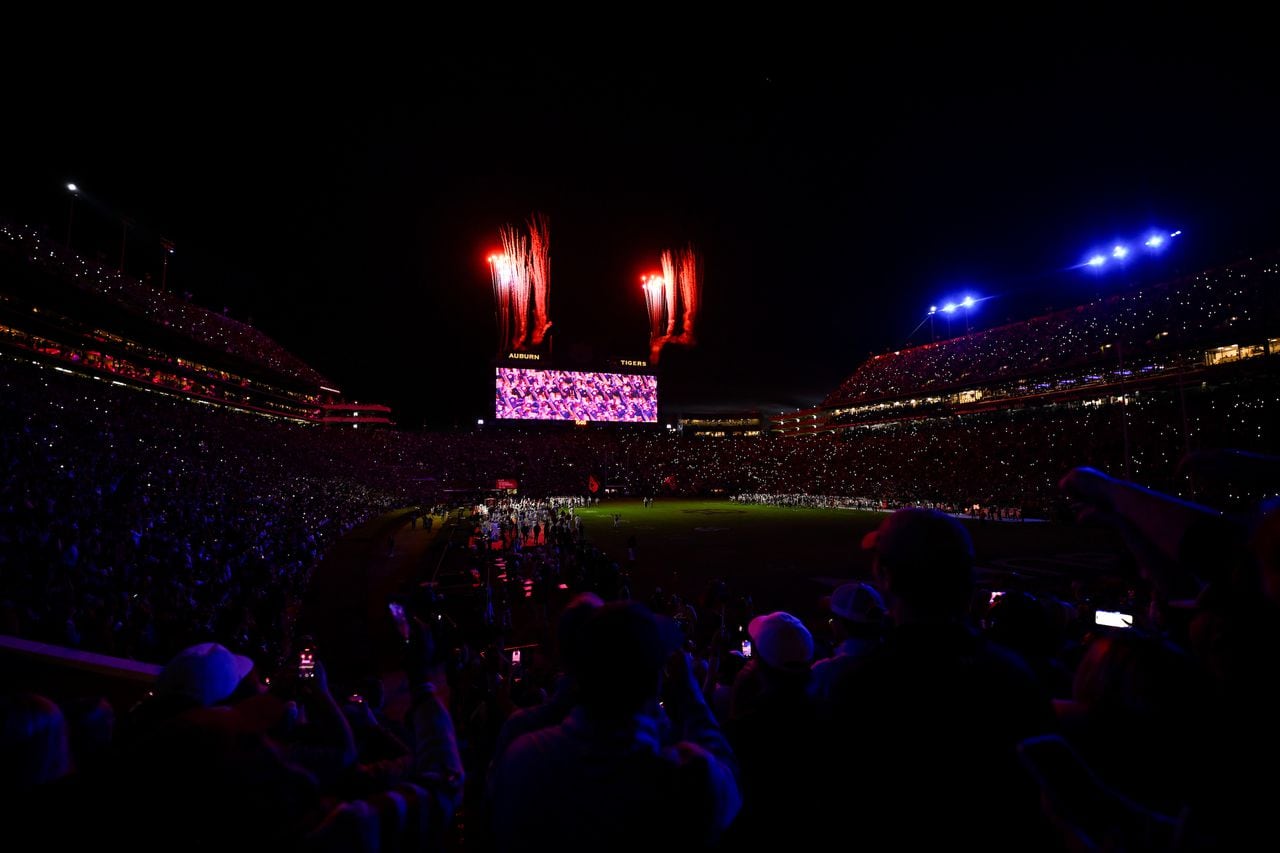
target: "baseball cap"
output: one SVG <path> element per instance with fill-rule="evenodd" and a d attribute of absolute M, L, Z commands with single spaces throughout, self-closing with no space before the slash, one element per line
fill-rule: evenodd
<path fill-rule="evenodd" d="M 829 608 L 834 615 L 853 622 L 880 623 L 886 608 L 880 593 L 873 587 L 865 583 L 855 582 L 841 585 L 834 590 L 830 597 Z"/>
<path fill-rule="evenodd" d="M 186 697 L 204 707 L 212 706 L 229 697 L 254 665 L 251 659 L 234 653 L 218 643 L 203 643 L 188 647 L 177 654 L 163 669 L 157 681 L 158 691 Z"/>
<path fill-rule="evenodd" d="M 812 660 L 814 649 L 813 637 L 802 622 L 789 613 L 780 611 L 753 618 L 748 626 L 748 633 L 754 644 L 757 654 L 767 664 L 778 669 L 793 668 L 807 668 Z"/>

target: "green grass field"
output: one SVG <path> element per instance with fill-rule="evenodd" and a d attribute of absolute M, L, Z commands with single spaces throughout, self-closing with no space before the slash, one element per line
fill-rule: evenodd
<path fill-rule="evenodd" d="M 633 596 L 644 601 L 657 586 L 699 599 L 713 578 L 723 577 L 734 587 L 752 595 L 758 606 L 804 614 L 813 613 L 820 598 L 845 579 L 866 578 L 870 572 L 870 556 L 859 548 L 862 537 L 882 521 L 884 513 L 847 510 L 799 509 L 735 504 L 727 501 L 659 500 L 650 508 L 635 500 L 604 501 L 597 507 L 578 510 L 590 540 L 609 554 L 621 566 L 627 566 L 627 541 L 633 534 L 637 541 L 637 561 L 633 576 Z M 1091 579 L 1115 569 L 1117 550 L 1116 542 L 1103 532 L 1044 522 L 1005 523 L 966 521 L 978 551 L 979 583 L 994 588 L 1068 587 L 1074 578 Z M 613 514 L 621 514 L 621 523 L 614 527 Z"/>

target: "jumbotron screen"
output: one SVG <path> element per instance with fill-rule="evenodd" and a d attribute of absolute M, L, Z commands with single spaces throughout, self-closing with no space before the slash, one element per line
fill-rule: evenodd
<path fill-rule="evenodd" d="M 496 373 L 495 417 L 501 419 L 637 422 L 657 423 L 657 376 L 498 367 Z"/>

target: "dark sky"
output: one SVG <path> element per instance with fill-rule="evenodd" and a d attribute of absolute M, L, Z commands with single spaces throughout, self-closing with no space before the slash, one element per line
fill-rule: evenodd
<path fill-rule="evenodd" d="M 586 39 L 558 48 L 497 49 L 431 32 L 430 46 L 408 51 L 352 35 L 358 50 L 327 40 L 211 42 L 190 31 L 170 34 L 153 50 L 87 41 L 66 49 L 66 76 L 51 71 L 7 92 L 0 215 L 66 235 L 66 180 L 82 185 L 73 238 L 79 251 L 118 258 L 121 215 L 133 218 L 125 264 L 131 273 L 159 275 L 161 235 L 177 243 L 170 282 L 202 303 L 252 321 L 329 376 L 353 399 L 392 403 L 404 424 L 465 422 L 489 414 L 495 334 L 492 295 L 485 261 L 501 225 L 543 210 L 552 227 L 552 310 L 558 351 L 642 358 L 648 333 L 638 276 L 653 269 L 660 250 L 693 240 L 703 251 L 706 271 L 699 347 L 664 352 L 660 383 L 666 412 L 721 407 L 780 408 L 814 404 L 870 353 L 901 346 L 930 304 L 962 292 L 991 297 L 972 318 L 982 326 L 1079 301 L 1171 267 L 1277 245 L 1280 105 L 1273 54 L 1246 20 L 1224 28 L 1044 20 L 923 34 L 903 27 L 858 31 L 828 43 L 626 43 Z M 1125 273 L 1097 279 L 1069 268 L 1094 250 L 1152 229 L 1184 229 L 1184 246 L 1171 256 L 1133 261 Z"/>

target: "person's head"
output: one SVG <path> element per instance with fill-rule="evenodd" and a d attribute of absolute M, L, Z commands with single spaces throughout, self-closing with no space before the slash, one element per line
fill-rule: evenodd
<path fill-rule="evenodd" d="M 924 508 L 902 508 L 885 518 L 878 528 L 863 539 L 863 547 L 874 551 L 874 567 L 880 586 L 891 596 L 890 608 L 896 622 L 944 622 L 962 619 L 967 612 L 973 581 L 974 548 L 967 530 L 954 518 L 937 510 Z"/>
<path fill-rule="evenodd" d="M 64 715 L 67 721 L 73 756 L 77 769 L 81 772 L 104 765 L 110 752 L 115 724 L 115 710 L 107 699 L 96 696 L 78 698 L 64 704 Z"/>
<path fill-rule="evenodd" d="M 661 671 L 669 654 L 658 621 L 646 607 L 635 602 L 612 602 L 595 609 L 579 633 L 580 651 L 576 656 L 579 665 L 576 674 L 583 706 L 592 714 L 608 718 L 626 717 L 638 712 L 658 695 Z"/>
<path fill-rule="evenodd" d="M 55 703 L 39 695 L 20 693 L 0 698 L 0 792 L 9 793 L 26 791 L 38 785 L 55 781 L 70 772 L 72 763 L 67 727 L 62 713 Z"/>
<path fill-rule="evenodd" d="M 986 629 L 983 636 L 1007 648 L 1029 657 L 1047 657 L 1056 654 L 1058 643 L 1058 630 L 1054 620 L 1054 614 L 1035 596 L 1019 591 L 1006 591 L 989 605 L 985 617 Z"/>
<path fill-rule="evenodd" d="M 1150 726 L 1172 716 L 1190 714 L 1202 685 L 1190 657 L 1180 649 L 1160 637 L 1130 629 L 1099 635 L 1090 643 L 1076 671 L 1072 688 L 1072 698 L 1087 709 L 1092 718 L 1134 727 Z"/>
<path fill-rule="evenodd" d="M 839 640 L 855 637 L 875 637 L 882 631 L 886 610 L 885 604 L 879 592 L 867 583 L 854 582 L 841 585 L 832 592 L 826 608 L 831 612 L 831 625 Z"/>
<path fill-rule="evenodd" d="M 813 657 L 814 643 L 811 634 L 801 621 L 789 613 L 780 611 L 756 617 L 748 624 L 748 632 L 753 644 L 753 654 L 766 668 L 781 672 L 807 673 Z"/>
<path fill-rule="evenodd" d="M 189 647 L 178 653 L 163 669 L 157 681 L 157 695 L 181 697 L 200 707 L 207 707 L 228 702 L 241 684 L 253 669 L 253 663 L 249 658 L 234 654 L 217 643 L 204 643 Z"/>
<path fill-rule="evenodd" d="M 557 639 L 560 655 L 566 672 L 572 675 L 576 672 L 581 649 L 583 628 L 591 617 L 603 606 L 603 602 L 595 593 L 585 592 L 577 595 L 562 609 L 557 625 Z"/>

